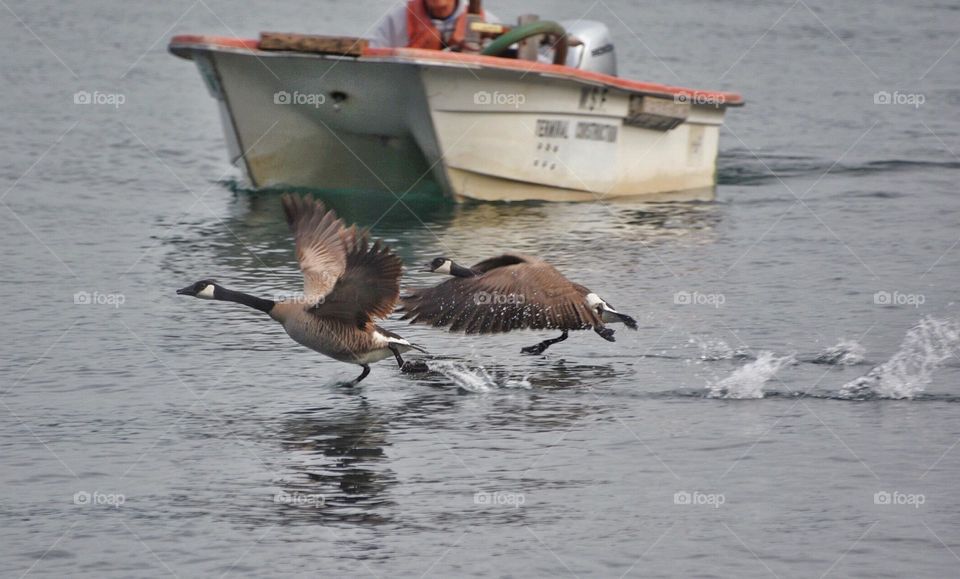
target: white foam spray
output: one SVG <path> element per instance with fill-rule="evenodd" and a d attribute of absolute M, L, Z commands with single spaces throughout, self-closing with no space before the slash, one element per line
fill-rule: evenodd
<path fill-rule="evenodd" d="M 758 355 L 757 359 L 738 368 L 729 376 L 708 386 L 708 397 L 713 398 L 740 399 L 759 399 L 764 397 L 763 386 L 777 374 L 783 367 L 796 363 L 794 355 L 779 357 L 768 351 L 763 351 Z"/>
<path fill-rule="evenodd" d="M 932 379 L 933 372 L 956 354 L 960 345 L 960 326 L 954 322 L 925 317 L 915 326 L 909 330 L 896 353 L 884 363 L 871 369 L 867 374 L 845 384 L 840 392 L 840 397 L 854 399 L 882 398 L 901 399 L 909 399 L 923 392 Z"/>
<path fill-rule="evenodd" d="M 699 358 L 702 361 L 716 361 L 747 357 L 746 351 L 732 348 L 728 343 L 721 339 L 702 339 L 698 337 L 692 337 L 689 341 L 690 344 L 696 344 L 700 351 Z"/>
<path fill-rule="evenodd" d="M 485 368 L 481 367 L 472 368 L 460 362 L 430 361 L 428 369 L 440 373 L 451 380 L 458 387 L 466 391 L 476 393 L 485 393 L 497 388 L 523 388 L 527 389 L 531 387 L 530 382 L 525 378 L 519 380 L 491 375 Z"/>
<path fill-rule="evenodd" d="M 813 362 L 818 364 L 839 365 L 856 365 L 863 362 L 866 351 L 862 345 L 855 341 L 842 339 L 841 341 L 834 345 L 823 350 L 814 358 Z"/>

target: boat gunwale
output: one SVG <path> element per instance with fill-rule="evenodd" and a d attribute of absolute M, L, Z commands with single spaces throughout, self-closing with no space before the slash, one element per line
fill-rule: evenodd
<path fill-rule="evenodd" d="M 192 50 L 250 53 L 259 59 L 264 57 L 291 56 L 329 60 L 349 59 L 364 62 L 399 62 L 412 64 L 450 66 L 462 68 L 476 68 L 538 74 L 545 77 L 570 80 L 595 86 L 599 85 L 631 93 L 674 99 L 680 95 L 698 106 L 721 108 L 744 106 L 745 101 L 739 93 L 701 90 L 632 80 L 590 71 L 585 71 L 561 65 L 516 60 L 490 56 L 410 48 L 366 48 L 360 57 L 345 56 L 287 51 L 267 51 L 259 49 L 259 40 L 205 35 L 177 35 L 170 39 L 168 49 L 175 55 L 189 59 Z"/>

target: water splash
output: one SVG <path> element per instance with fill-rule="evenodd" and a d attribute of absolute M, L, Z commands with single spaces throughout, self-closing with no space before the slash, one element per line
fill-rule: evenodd
<path fill-rule="evenodd" d="M 697 338 L 690 341 L 697 344 L 700 350 L 699 359 L 706 361 L 713 361 L 729 359 L 733 357 L 734 351 L 724 340 L 702 340 Z"/>
<path fill-rule="evenodd" d="M 713 361 L 726 360 L 736 358 L 746 358 L 748 355 L 744 350 L 732 348 L 728 343 L 721 339 L 702 339 L 696 337 L 689 339 L 689 343 L 697 345 L 700 351 L 699 359 L 703 361 Z"/>
<path fill-rule="evenodd" d="M 429 364 L 431 370 L 438 372 L 453 381 L 456 386 L 469 392 L 480 393 L 488 392 L 497 387 L 497 383 L 483 367 L 475 368 L 470 368 L 464 364 L 449 362 L 442 362 Z"/>
<path fill-rule="evenodd" d="M 485 393 L 498 388 L 522 388 L 527 389 L 531 388 L 531 384 L 526 377 L 518 380 L 503 376 L 492 375 L 483 367 L 472 368 L 462 363 L 456 362 L 434 361 L 429 363 L 429 369 L 439 373 L 451 380 L 458 387 L 463 390 L 474 393 Z"/>
<path fill-rule="evenodd" d="M 882 364 L 873 368 L 865 375 L 845 384 L 840 392 L 840 397 L 850 399 L 867 399 L 876 398 L 909 399 L 923 392 L 927 384 L 931 382 L 933 372 L 958 352 L 957 348 L 960 344 L 960 326 L 955 322 L 926 317 L 908 331 L 897 352 L 888 360 Z"/>
<path fill-rule="evenodd" d="M 811 362 L 815 364 L 838 365 L 856 365 L 863 362 L 866 350 L 862 345 L 855 341 L 851 340 L 842 340 L 836 344 L 821 351 Z"/>
<path fill-rule="evenodd" d="M 731 375 L 724 379 L 709 385 L 707 397 L 712 398 L 741 399 L 759 399 L 764 397 L 763 385 L 774 377 L 780 369 L 788 365 L 796 364 L 796 358 L 792 355 L 778 357 L 768 351 L 763 351 L 758 355 L 757 359 L 742 366 L 734 371 Z"/>

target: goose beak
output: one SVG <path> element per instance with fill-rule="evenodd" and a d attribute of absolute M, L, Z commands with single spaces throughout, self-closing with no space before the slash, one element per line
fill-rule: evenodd
<path fill-rule="evenodd" d="M 177 295 L 182 295 L 195 296 L 194 289 L 193 291 L 193 286 L 187 286 L 176 291 Z"/>
<path fill-rule="evenodd" d="M 431 264 L 427 263 L 418 271 L 428 273 L 433 272 L 433 268 L 432 268 Z"/>

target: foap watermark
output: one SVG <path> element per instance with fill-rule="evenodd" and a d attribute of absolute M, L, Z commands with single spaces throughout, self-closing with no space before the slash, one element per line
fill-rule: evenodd
<path fill-rule="evenodd" d="M 717 309 L 725 303 L 725 295 L 718 293 L 703 293 L 696 291 L 677 291 L 672 298 L 675 305 L 686 305 L 711 306 Z"/>
<path fill-rule="evenodd" d="M 725 504 L 725 495 L 718 493 L 702 493 L 698 491 L 689 492 L 687 491 L 679 491 L 674 494 L 673 501 L 675 505 L 680 505 L 685 506 L 689 505 L 698 506 L 711 506 L 716 509 L 719 509 L 721 505 Z"/>
<path fill-rule="evenodd" d="M 322 93 L 302 93 L 298 91 L 290 92 L 282 90 L 274 93 L 273 98 L 274 104 L 281 105 L 300 105 L 311 106 L 318 108 L 326 103 L 326 96 Z"/>
<path fill-rule="evenodd" d="M 73 301 L 75 305 L 106 305 L 118 308 L 125 303 L 125 295 L 121 293 L 102 293 L 98 291 L 91 292 L 81 291 L 73 294 Z"/>
<path fill-rule="evenodd" d="M 889 492 L 887 491 L 879 491 L 874 494 L 873 500 L 875 505 L 886 506 L 912 506 L 916 509 L 919 509 L 921 505 L 925 504 L 925 495 L 919 494 L 902 493 L 898 491 Z"/>
<path fill-rule="evenodd" d="M 473 300 L 476 305 L 520 305 L 526 302 L 524 295 L 520 294 L 493 292 L 482 292 L 476 292 L 473 296 Z"/>
<path fill-rule="evenodd" d="M 126 102 L 126 96 L 122 93 L 106 93 L 98 91 L 91 92 L 82 90 L 73 94 L 73 103 L 79 105 L 109 105 L 118 108 Z"/>
<path fill-rule="evenodd" d="M 73 494 L 73 504 L 80 506 L 109 506 L 114 508 L 118 508 L 123 505 L 126 501 L 125 495 L 118 493 L 103 493 L 99 491 L 87 492 L 89 491 L 79 491 Z"/>
<path fill-rule="evenodd" d="M 525 503 L 525 495 L 522 493 L 502 492 L 498 491 L 493 492 L 485 491 L 477 491 L 474 495 L 474 504 L 490 506 L 510 506 L 517 509 Z"/>
<path fill-rule="evenodd" d="M 526 99 L 524 94 L 520 93 L 504 93 L 497 91 L 492 92 L 484 91 L 479 91 L 474 93 L 474 104 L 479 105 L 487 105 L 512 106 L 516 108 L 520 108 L 524 104 Z"/>
<path fill-rule="evenodd" d="M 726 104 L 726 96 L 719 94 L 693 93 L 679 93 L 674 95 L 674 102 L 678 104 L 686 104 L 710 106 L 720 106 Z"/>
<path fill-rule="evenodd" d="M 325 495 L 319 494 L 310 494 L 297 491 L 291 493 L 281 490 L 276 493 L 273 498 L 274 503 L 293 506 L 306 506 L 315 508 L 319 508 L 325 506 Z"/>
<path fill-rule="evenodd" d="M 904 105 L 913 106 L 917 109 L 925 103 L 926 99 L 924 94 L 920 93 L 903 93 L 899 91 L 895 91 L 891 93 L 887 91 L 879 91 L 874 94 L 874 104 L 879 105 Z"/>
<path fill-rule="evenodd" d="M 898 291 L 891 292 L 885 291 L 878 291 L 873 296 L 874 305 L 889 306 L 901 306 L 905 305 L 917 308 L 926 302 L 924 294 L 905 294 Z"/>
<path fill-rule="evenodd" d="M 315 306 L 325 303 L 325 296 L 309 296 L 301 293 L 295 294 L 280 293 L 273 296 L 273 301 L 280 303 L 280 302 L 306 306 Z"/>

